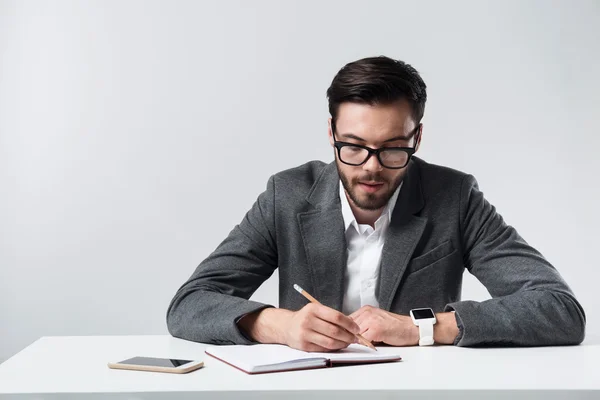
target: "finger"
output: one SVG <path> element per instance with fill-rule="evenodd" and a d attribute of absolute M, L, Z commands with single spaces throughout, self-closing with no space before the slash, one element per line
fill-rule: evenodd
<path fill-rule="evenodd" d="M 312 330 L 318 333 L 345 343 L 348 344 L 355 343 L 357 339 L 354 334 L 339 326 L 318 318 L 315 318 L 311 325 Z"/>
<path fill-rule="evenodd" d="M 348 347 L 349 343 L 327 336 L 315 331 L 312 331 L 306 335 L 307 341 L 328 351 L 342 349 Z"/>
<path fill-rule="evenodd" d="M 359 328 L 357 324 L 351 319 L 347 316 L 342 313 L 326 306 L 322 306 L 315 309 L 315 314 L 321 319 L 342 327 L 352 333 L 355 334 L 359 332 Z"/>
<path fill-rule="evenodd" d="M 362 314 L 359 318 L 355 320 L 355 321 L 359 327 L 359 332 L 362 336 L 363 332 L 367 330 L 369 326 L 368 321 L 368 315 L 364 314 Z"/>
<path fill-rule="evenodd" d="M 307 343 L 300 347 L 299 350 L 300 350 L 308 352 L 328 352 L 332 351 L 332 350 L 325 348 L 313 343 Z"/>
<path fill-rule="evenodd" d="M 365 339 L 371 342 L 373 342 L 377 341 L 378 337 L 377 339 L 376 334 L 374 330 L 370 329 L 367 328 L 367 330 L 361 334 Z"/>
<path fill-rule="evenodd" d="M 368 307 L 366 306 L 364 306 L 357 310 L 353 313 L 349 315 L 350 318 L 356 321 L 357 317 L 358 318 L 365 313 L 368 309 Z"/>

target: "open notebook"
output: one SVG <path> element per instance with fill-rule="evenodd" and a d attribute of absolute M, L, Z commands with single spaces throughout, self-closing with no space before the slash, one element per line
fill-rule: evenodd
<path fill-rule="evenodd" d="M 381 354 L 369 348 L 355 344 L 350 345 L 347 349 L 329 353 L 311 353 L 293 349 L 283 345 L 267 344 L 258 344 L 256 345 L 230 345 L 209 347 L 204 351 L 209 355 L 245 372 L 251 374 L 274 372 L 326 367 L 338 364 L 361 364 L 396 361 L 402 360 L 398 354 Z"/>

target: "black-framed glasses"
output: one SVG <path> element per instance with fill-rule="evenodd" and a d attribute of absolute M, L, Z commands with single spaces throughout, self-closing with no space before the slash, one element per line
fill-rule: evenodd
<path fill-rule="evenodd" d="M 383 167 L 391 169 L 400 169 L 405 167 L 416 150 L 416 143 L 414 147 L 386 147 L 375 149 L 366 146 L 345 142 L 335 140 L 335 125 L 332 120 L 331 124 L 334 141 L 334 145 L 337 150 L 338 157 L 342 163 L 353 166 L 360 166 L 367 162 L 372 155 L 376 155 L 379 162 Z M 419 123 L 416 128 L 411 132 L 409 137 L 416 135 L 421 125 Z"/>

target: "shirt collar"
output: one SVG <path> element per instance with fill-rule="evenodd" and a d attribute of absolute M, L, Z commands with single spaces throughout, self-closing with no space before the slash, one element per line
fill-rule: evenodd
<path fill-rule="evenodd" d="M 341 202 L 342 216 L 343 216 L 345 233 L 351 225 L 355 225 L 354 226 L 357 232 L 360 232 L 357 222 L 350 206 L 344 189 L 343 183 L 340 180 L 339 187 L 339 194 Z M 383 218 L 387 218 L 387 225 L 391 221 L 392 213 L 394 208 L 400 191 L 403 185 L 402 181 L 386 205 L 381 215 L 378 219 L 375 224 L 376 229 L 378 224 Z"/>

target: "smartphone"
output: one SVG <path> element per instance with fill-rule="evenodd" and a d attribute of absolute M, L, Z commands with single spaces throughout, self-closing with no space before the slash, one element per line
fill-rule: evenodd
<path fill-rule="evenodd" d="M 113 363 L 108 363 L 108 367 L 114 369 L 120 369 L 155 372 L 176 373 L 181 374 L 191 372 L 204 366 L 204 361 L 198 361 L 175 359 L 156 358 L 146 357 L 134 357 L 129 359 Z"/>

